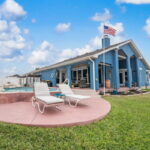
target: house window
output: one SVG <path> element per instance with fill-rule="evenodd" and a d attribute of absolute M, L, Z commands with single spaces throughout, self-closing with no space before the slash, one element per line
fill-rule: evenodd
<path fill-rule="evenodd" d="M 83 78 L 86 79 L 87 79 L 87 69 L 84 69 L 83 72 Z"/>
<path fill-rule="evenodd" d="M 73 80 L 74 82 L 77 78 L 77 74 L 76 71 L 73 71 Z"/>
<path fill-rule="evenodd" d="M 128 74 L 129 73 L 125 72 L 125 81 L 128 82 Z"/>
<path fill-rule="evenodd" d="M 81 70 L 78 70 L 78 79 L 81 80 Z"/>
<path fill-rule="evenodd" d="M 81 80 L 86 80 L 84 81 L 89 82 L 89 81 L 88 77 L 89 79 L 88 67 L 87 66 L 81 66 L 73 68 L 72 73 L 72 75 L 73 83 L 77 83 L 76 84 L 80 83 Z"/>

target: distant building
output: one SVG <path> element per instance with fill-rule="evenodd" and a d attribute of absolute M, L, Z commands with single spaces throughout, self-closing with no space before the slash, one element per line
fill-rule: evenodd
<path fill-rule="evenodd" d="M 12 87 L 22 87 L 26 86 L 31 87 L 33 87 L 34 82 L 40 82 L 41 78 L 41 76 L 39 75 L 35 75 L 31 74 L 33 75 L 28 74 L 28 76 L 24 75 L 23 76 L 16 74 L 15 75 L 9 76 L 3 79 L 3 84 L 5 85 L 9 83 L 10 84 L 14 85 Z M 9 85 L 7 86 L 9 87 L 10 86 L 10 87 L 12 86 Z"/>

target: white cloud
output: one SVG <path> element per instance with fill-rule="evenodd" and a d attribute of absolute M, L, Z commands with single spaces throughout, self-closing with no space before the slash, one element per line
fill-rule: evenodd
<path fill-rule="evenodd" d="M 31 21 L 32 23 L 36 23 L 36 19 L 34 18 L 32 18 Z"/>
<path fill-rule="evenodd" d="M 52 44 L 46 41 L 43 41 L 39 47 L 33 51 L 32 52 L 32 53 L 29 59 L 28 60 L 29 63 L 34 67 L 39 67 L 45 65 L 51 61 L 51 63 L 53 62 L 51 58 L 55 56 L 50 54 L 52 54 L 53 46 Z"/>
<path fill-rule="evenodd" d="M 64 60 L 67 59 L 78 56 L 82 55 L 86 53 L 92 52 L 92 51 L 96 49 L 91 45 L 90 46 L 91 40 L 89 43 L 84 46 L 80 48 L 74 48 L 72 49 L 70 48 L 62 50 L 62 52 L 61 52 L 57 61 L 59 62 Z"/>
<path fill-rule="evenodd" d="M 29 29 L 25 28 L 24 30 L 23 28 L 23 33 L 25 34 L 29 34 Z"/>
<path fill-rule="evenodd" d="M 25 16 L 26 14 L 26 12 L 21 5 L 20 5 L 14 0 L 6 0 L 0 7 L 0 12 L 2 16 L 8 19 L 16 19 L 14 20 L 19 19 Z"/>
<path fill-rule="evenodd" d="M 125 3 L 138 4 L 150 4 L 150 0 L 116 0 L 117 3 Z"/>
<path fill-rule="evenodd" d="M 104 9 L 104 13 L 96 13 L 92 18 L 91 16 L 91 20 L 99 22 L 105 22 L 111 19 L 111 15 L 109 10 L 106 8 Z"/>
<path fill-rule="evenodd" d="M 77 53 L 77 55 L 82 55 L 86 53 L 88 53 L 94 50 L 93 49 L 91 46 L 92 45 L 86 44 L 84 47 L 80 48 L 75 48 L 75 50 Z"/>
<path fill-rule="evenodd" d="M 90 44 L 92 47 L 99 48 L 101 47 L 101 37 L 99 36 L 97 36 L 95 37 L 90 40 Z"/>
<path fill-rule="evenodd" d="M 0 20 L 0 32 L 6 31 L 8 29 L 8 25 L 6 21 L 4 20 Z"/>
<path fill-rule="evenodd" d="M 56 31 L 59 32 L 66 32 L 70 30 L 71 24 L 72 23 L 59 23 L 61 24 L 57 24 L 57 26 L 55 28 Z"/>
<path fill-rule="evenodd" d="M 16 56 L 10 57 L 6 57 L 1 59 L 0 57 L 0 60 L 7 62 L 13 63 L 16 62 L 20 63 L 20 62 L 25 60 L 25 57 L 22 55 L 17 56 L 15 57 Z"/>
<path fill-rule="evenodd" d="M 68 49 L 63 49 L 61 53 L 60 51 L 59 58 L 57 58 L 57 62 L 59 62 L 65 60 L 69 58 L 75 57 L 77 54 L 75 53 L 77 52 L 73 50 L 75 49 L 67 48 Z"/>
<path fill-rule="evenodd" d="M 144 29 L 148 35 L 149 37 L 150 35 L 150 18 L 146 20 L 146 26 L 145 24 Z"/>
<path fill-rule="evenodd" d="M 67 57 L 65 56 L 69 57 L 67 58 L 72 57 L 76 55 L 76 51 L 72 51 L 72 49 L 71 49 L 67 48 L 69 49 L 64 49 L 61 54 L 61 57 Z"/>
<path fill-rule="evenodd" d="M 7 75 L 7 76 L 12 75 L 17 73 L 17 67 L 15 66 L 10 68 L 5 68 L 3 71 L 3 73 Z"/>
<path fill-rule="evenodd" d="M 10 59 L 15 60 L 13 59 L 21 55 L 22 55 L 22 48 L 23 50 L 26 46 L 26 40 L 24 38 L 20 29 L 17 25 L 15 21 L 6 22 L 8 21 L 4 20 L 6 21 L 3 20 L 0 20 L 0 59 L 6 60 Z"/>
<path fill-rule="evenodd" d="M 0 21 L 0 60 L 7 61 L 21 60 L 23 56 L 23 50 L 28 47 L 25 39 L 23 36 L 23 34 L 27 34 L 27 32 L 30 32 L 26 29 L 23 30 L 23 32 L 17 24 L 18 19 L 20 19 L 26 15 L 26 13 L 21 5 L 20 5 L 14 0 L 5 0 L 5 2 L 1 5 L 0 6 L 0 12 L 1 16 Z"/>

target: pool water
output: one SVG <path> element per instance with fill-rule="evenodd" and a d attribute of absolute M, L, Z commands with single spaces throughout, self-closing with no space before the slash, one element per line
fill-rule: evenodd
<path fill-rule="evenodd" d="M 5 88 L 5 91 L 3 92 L 33 92 L 33 88 L 29 87 L 18 87 L 16 88 Z M 50 93 L 51 92 L 55 91 L 59 91 L 59 89 L 55 87 L 50 87 L 52 88 L 49 88 Z"/>

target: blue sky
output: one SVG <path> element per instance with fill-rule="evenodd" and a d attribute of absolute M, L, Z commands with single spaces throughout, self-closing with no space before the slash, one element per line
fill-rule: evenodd
<path fill-rule="evenodd" d="M 104 23 L 109 25 L 117 29 L 117 33 L 115 37 L 111 37 L 112 44 L 129 39 L 133 39 L 136 44 L 139 48 L 149 64 L 150 62 L 150 0 L 106 0 L 104 1 L 96 0 L 42 0 L 44 1 L 37 0 L 0 0 L 0 58 L 1 76 L 11 75 L 17 73 L 22 74 L 30 71 L 37 67 L 48 65 L 78 55 L 89 52 L 101 47 L 102 28 Z"/>

